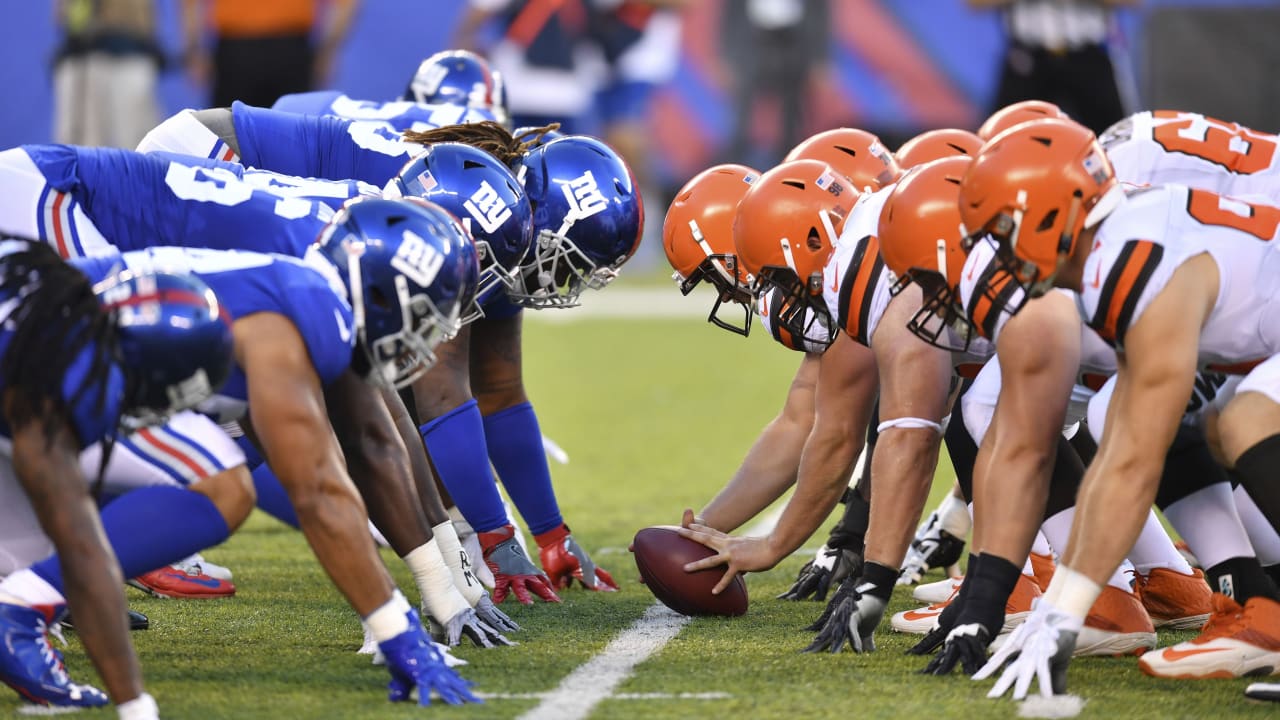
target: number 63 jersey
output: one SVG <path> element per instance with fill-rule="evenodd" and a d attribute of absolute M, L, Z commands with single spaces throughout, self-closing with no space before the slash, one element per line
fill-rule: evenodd
<path fill-rule="evenodd" d="M 1275 241 L 1280 231 L 1280 208 L 1177 185 L 1130 190 L 1126 199 L 1099 225 L 1083 273 L 1079 304 L 1082 317 L 1101 337 L 1122 352 L 1126 333 L 1163 289 L 1179 266 L 1190 258 L 1207 253 L 1217 266 L 1219 287 L 1216 304 L 1200 332 L 1199 353 L 1202 367 L 1241 374 L 1280 352 L 1280 252 Z"/>

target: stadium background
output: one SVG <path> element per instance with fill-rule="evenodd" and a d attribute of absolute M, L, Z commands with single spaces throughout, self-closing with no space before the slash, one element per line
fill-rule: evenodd
<path fill-rule="evenodd" d="M 997 13 L 972 11 L 963 0 L 834 0 L 832 81 L 812 95 L 811 129 L 848 124 L 878 132 L 891 144 L 922 129 L 944 126 L 975 127 L 988 110 L 1004 39 Z M 1280 52 L 1273 43 L 1276 13 L 1268 24 L 1256 22 L 1257 13 L 1277 9 L 1277 0 L 1145 0 L 1138 7 L 1119 11 L 1121 59 L 1129 63 L 1136 108 L 1171 106 L 1215 114 L 1268 130 L 1280 129 L 1280 87 L 1265 71 L 1280 65 Z M 716 45 L 718 11 L 723 0 L 694 0 L 685 15 L 684 40 L 677 77 L 658 97 L 651 111 L 659 173 L 669 183 L 677 184 L 713 162 L 732 126 L 724 75 Z M 445 48 L 465 3 L 461 0 L 364 0 L 340 58 L 332 84 L 355 98 L 382 99 L 399 95 L 415 65 L 426 55 Z M 5 22 L 0 24 L 0 80 L 10 104 L 0 116 L 0 147 L 51 140 L 50 62 L 56 40 L 51 2 L 5 2 Z M 161 111 L 166 115 L 180 108 L 206 105 L 204 91 L 191 85 L 175 60 L 161 83 Z M 178 57 L 180 0 L 157 0 L 161 40 L 170 58 Z M 756 137 L 771 137 L 770 113 L 760 113 Z"/>

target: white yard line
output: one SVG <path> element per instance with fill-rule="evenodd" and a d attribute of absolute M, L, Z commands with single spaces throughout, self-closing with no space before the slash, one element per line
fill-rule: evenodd
<path fill-rule="evenodd" d="M 610 287 L 600 291 L 586 291 L 581 295 L 582 306 L 564 309 L 545 309 L 525 313 L 525 318 L 532 322 L 566 323 L 601 318 L 656 319 L 705 319 L 712 303 L 712 294 L 698 293 L 684 297 L 674 285 L 668 287 Z"/>
<path fill-rule="evenodd" d="M 641 693 L 613 695 L 613 691 L 632 675 L 636 666 L 658 652 L 690 622 L 691 618 L 675 613 L 656 601 L 632 626 L 615 637 L 601 652 L 566 676 L 555 689 L 547 693 L 531 694 L 542 699 L 538 706 L 519 716 L 519 720 L 583 720 L 602 701 L 613 698 L 638 699 L 682 699 L 684 694 Z M 745 535 L 766 535 L 775 526 L 782 511 L 780 507 L 763 516 L 745 530 Z M 688 699 L 715 699 L 708 696 L 716 693 L 691 693 Z"/>

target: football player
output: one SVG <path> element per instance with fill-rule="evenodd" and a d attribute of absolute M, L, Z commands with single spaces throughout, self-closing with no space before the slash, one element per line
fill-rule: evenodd
<path fill-rule="evenodd" d="M 968 232 L 993 235 L 1010 281 L 1034 298 L 1057 285 L 1080 293 L 1079 314 L 1104 340 L 1123 350 L 1105 435 L 1082 484 L 1070 542 L 1043 601 L 977 676 L 994 675 L 1014 653 L 1019 653 L 990 692 L 997 697 L 1012 687 L 1015 697 L 1023 697 L 1036 678 L 1042 695 L 1065 691 L 1065 669 L 1085 614 L 1141 527 L 1159 481 L 1161 465 L 1181 419 L 1198 365 L 1209 365 L 1245 375 L 1218 420 L 1216 430 L 1224 458 L 1274 523 L 1280 511 L 1267 487 L 1273 437 L 1280 428 L 1269 382 L 1270 328 L 1265 311 L 1274 259 L 1269 243 L 1280 224 L 1280 209 L 1249 203 L 1206 191 L 1171 185 L 1128 191 L 1118 186 L 1110 164 L 1092 132 L 1067 120 L 1043 120 L 1016 127 L 989 142 L 961 183 L 961 214 Z M 1271 594 L 1249 594 L 1236 619 L 1214 641 L 1215 654 L 1231 653 L 1275 667 L 1280 609 L 1273 587 Z M 1255 331 L 1240 335 L 1241 322 Z M 1106 482 L 1121 475 L 1127 482 Z"/>
<path fill-rule="evenodd" d="M 71 682 L 47 637 L 49 618 L 42 610 L 0 590 L 0 678 L 30 702 L 43 705 L 88 707 L 115 702 L 122 718 L 158 718 L 156 702 L 143 688 L 138 661 L 128 635 L 120 569 L 104 535 L 81 461 L 84 448 L 102 447 L 96 474 L 108 464 L 118 425 L 152 421 L 203 399 L 225 379 L 230 363 L 230 332 L 212 292 L 198 279 L 184 274 L 111 272 L 94 285 L 85 274 L 63 262 L 47 245 L 8 237 L 0 241 L 0 293 L 5 297 L 0 374 L 5 402 L 0 430 L 6 441 L 0 483 L 4 522 L 0 524 L 0 542 L 6 562 L 18 564 L 41 558 L 52 548 L 61 552 L 60 580 L 77 617 L 77 628 L 108 692 Z"/>

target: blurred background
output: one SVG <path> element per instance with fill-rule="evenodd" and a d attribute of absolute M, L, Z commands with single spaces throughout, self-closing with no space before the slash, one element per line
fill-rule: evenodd
<path fill-rule="evenodd" d="M 485 53 L 505 75 L 516 124 L 557 119 L 573 130 L 603 136 L 634 164 L 645 188 L 654 229 L 674 188 L 715 162 L 736 161 L 767 169 L 797 140 L 825 128 L 847 124 L 877 132 L 891 149 L 923 129 L 949 126 L 974 129 L 1000 100 L 1020 91 L 1056 101 L 1085 124 L 1109 124 L 1117 113 L 1156 108 L 1198 111 L 1272 132 L 1280 130 L 1280 43 L 1280 0 L 1152 0 L 1123 2 L 1088 0 L 434 0 L 26 0 L 5 2 L 6 23 L 0 24 L 0 82 L 11 100 L 0 118 L 0 147 L 51 140 L 126 145 L 132 141 L 93 131 L 125 113 L 162 118 L 183 107 L 202 107 L 251 93 L 246 82 L 275 72 L 317 89 L 336 88 L 356 99 L 398 99 L 419 61 L 438 50 L 463 46 Z M 131 82 L 147 95 L 122 102 L 125 92 L 109 91 L 117 106 L 107 110 L 84 107 L 84 100 L 107 85 L 83 59 L 95 54 L 130 60 L 156 79 Z M 273 22 L 296 40 L 310 64 L 289 70 L 284 47 L 263 48 L 256 35 L 273 31 Z M 1072 70 L 1058 78 L 1019 88 L 1009 76 L 1058 62 Z M 1091 60 L 1073 54 L 1084 44 L 1101 54 Z M 1117 95 L 1119 108 L 1094 100 Z M 1113 77 L 1098 66 L 1109 59 Z M 284 91 L 258 87 L 267 97 Z"/>

